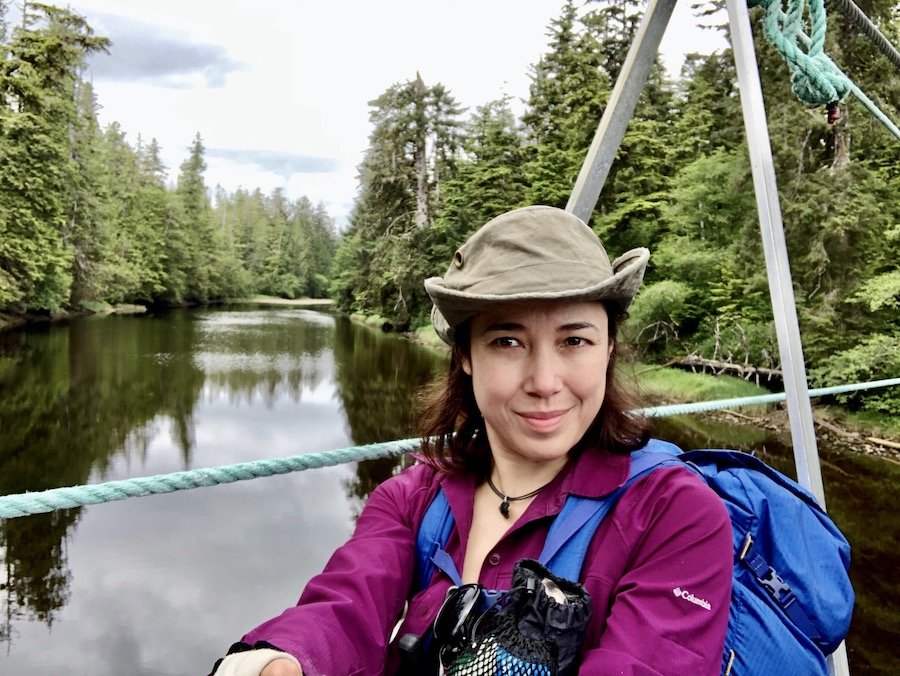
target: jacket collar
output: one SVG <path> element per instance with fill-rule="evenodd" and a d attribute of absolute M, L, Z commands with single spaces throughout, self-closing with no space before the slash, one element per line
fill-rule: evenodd
<path fill-rule="evenodd" d="M 534 500 L 518 521 L 519 526 L 532 519 L 558 514 L 569 495 L 593 498 L 604 496 L 622 485 L 626 480 L 630 464 L 630 456 L 610 454 L 595 447 L 587 447 L 578 456 L 567 463 L 557 476 Z M 470 473 L 459 472 L 445 475 L 439 479 L 459 528 L 467 533 L 472 524 L 473 512 L 473 495 L 479 481 Z"/>

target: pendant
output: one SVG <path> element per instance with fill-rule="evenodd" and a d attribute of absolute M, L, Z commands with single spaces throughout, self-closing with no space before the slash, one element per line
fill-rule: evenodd
<path fill-rule="evenodd" d="M 510 507 L 508 498 L 504 498 L 499 507 L 499 510 L 502 516 L 507 519 L 509 518 L 509 507 Z"/>

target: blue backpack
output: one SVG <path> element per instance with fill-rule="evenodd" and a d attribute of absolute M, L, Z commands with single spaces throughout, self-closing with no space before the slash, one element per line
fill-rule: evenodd
<path fill-rule="evenodd" d="M 732 594 L 722 665 L 722 674 L 781 676 L 828 674 L 825 658 L 836 649 L 848 632 L 855 598 L 848 575 L 850 548 L 845 538 L 807 490 L 748 453 L 726 450 L 700 450 L 683 452 L 674 444 L 654 439 L 633 454 L 628 478 L 621 488 L 599 499 L 570 496 L 549 530 L 539 562 L 561 577 L 578 581 L 588 547 L 599 524 L 633 482 L 661 466 L 682 465 L 697 474 L 723 499 L 732 523 L 734 554 Z M 417 536 L 418 588 L 427 586 L 437 566 L 459 585 L 460 577 L 444 548 L 455 522 L 444 493 L 440 490 L 424 516 Z"/>

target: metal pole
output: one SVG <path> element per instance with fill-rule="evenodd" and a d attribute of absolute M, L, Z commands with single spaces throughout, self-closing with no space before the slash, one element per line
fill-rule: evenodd
<path fill-rule="evenodd" d="M 824 509 L 824 493 L 795 304 L 765 110 L 746 0 L 726 0 L 733 48 L 766 263 L 769 286 L 780 352 L 798 481 L 812 491 Z M 828 660 L 829 673 L 835 676 L 850 676 L 846 650 L 843 643 Z"/>
<path fill-rule="evenodd" d="M 650 0 L 643 18 L 628 52 L 602 117 L 565 209 L 587 223 L 590 219 L 628 125 L 644 87 L 677 0 Z"/>

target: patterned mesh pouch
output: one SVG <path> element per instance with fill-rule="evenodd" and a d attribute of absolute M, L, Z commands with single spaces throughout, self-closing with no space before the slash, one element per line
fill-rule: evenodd
<path fill-rule="evenodd" d="M 441 647 L 441 662 L 447 676 L 568 676 L 577 673 L 578 659 L 586 627 L 591 615 L 590 596 L 581 585 L 555 576 L 536 561 L 526 559 L 517 563 L 514 572 L 512 589 L 497 596 L 482 613 L 471 615 L 463 624 L 459 632 Z"/>

